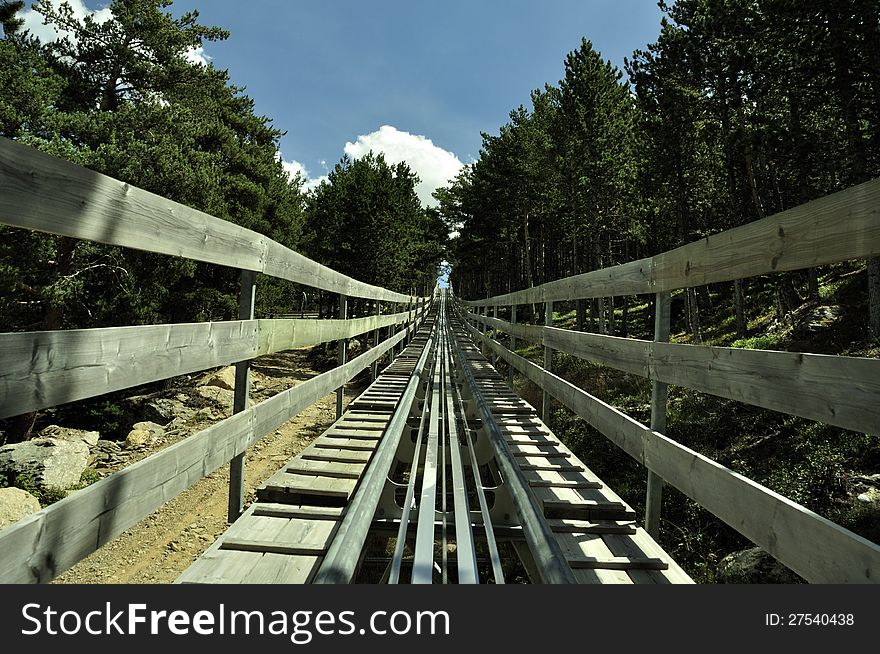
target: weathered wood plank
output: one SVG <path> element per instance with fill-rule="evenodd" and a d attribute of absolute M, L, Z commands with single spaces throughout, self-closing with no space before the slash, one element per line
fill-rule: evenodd
<path fill-rule="evenodd" d="M 308 460 L 317 460 L 332 461 L 344 463 L 368 463 L 372 455 L 372 451 L 345 450 L 334 448 L 332 445 L 327 447 L 316 446 L 312 445 L 301 453 L 300 458 Z"/>
<path fill-rule="evenodd" d="M 865 433 L 880 435 L 880 359 L 716 347 L 705 347 L 657 342 L 651 346 L 651 378 L 715 395 Z"/>
<path fill-rule="evenodd" d="M 257 564 L 249 571 L 245 583 L 252 584 L 304 584 L 308 582 L 317 570 L 322 557 L 318 556 L 281 554 L 268 552 L 262 554 Z"/>
<path fill-rule="evenodd" d="M 778 272 L 794 270 L 880 255 L 880 177 L 754 222 L 719 233 L 653 257 L 557 280 L 533 288 L 464 303 L 469 306 L 495 306 L 662 292 Z"/>
<path fill-rule="evenodd" d="M 464 301 L 467 306 L 505 306 L 514 304 L 538 303 L 550 301 L 560 301 L 616 295 L 624 295 L 652 293 L 651 266 L 651 259 L 644 259 L 581 274 L 550 282 L 531 288 L 482 300 Z"/>
<path fill-rule="evenodd" d="M 288 349 L 353 337 L 371 331 L 376 327 L 397 324 L 406 318 L 406 312 L 379 317 L 374 316 L 346 321 L 326 320 L 253 320 L 13 333 L 0 333 L 0 418 L 58 405 L 175 376 L 226 365 Z"/>
<path fill-rule="evenodd" d="M 645 447 L 645 464 L 660 476 L 751 540 L 798 574 L 813 583 L 880 583 L 880 546 L 851 532 L 779 494 L 656 432 L 651 432 Z"/>
<path fill-rule="evenodd" d="M 546 487 L 596 489 L 604 488 L 602 482 L 593 475 L 588 475 L 584 472 L 533 471 L 526 474 L 525 477 L 531 487 Z"/>
<path fill-rule="evenodd" d="M 595 561 L 612 559 L 613 555 L 605 544 L 600 535 L 561 532 L 555 534 L 571 568 L 577 571 L 576 576 L 580 583 L 625 584 L 633 584 L 631 577 L 623 570 L 616 569 L 612 566 L 606 566 L 572 565 L 573 561 Z"/>
<path fill-rule="evenodd" d="M 96 172 L 39 151 L 29 146 L 2 137 L 0 141 L 0 220 L 3 224 L 93 241 L 260 272 L 317 288 L 356 297 L 395 302 L 408 302 L 411 297 L 357 281 L 309 259 L 253 231 Z"/>
<path fill-rule="evenodd" d="M 259 354 L 269 354 L 290 349 L 351 338 L 385 327 L 406 323 L 407 312 L 400 313 L 343 320 L 335 319 L 259 319 L 258 326 Z"/>
<path fill-rule="evenodd" d="M 855 259 L 868 258 L 880 254 L 880 177 L 757 221 L 728 230 L 653 257 L 654 292 L 658 292 L 828 264 Z"/>
<path fill-rule="evenodd" d="M 285 470 L 292 473 L 301 473 L 319 475 L 327 477 L 335 477 L 349 479 L 358 479 L 365 469 L 365 464 L 351 464 L 329 461 L 321 461 L 305 459 L 298 457 L 286 465 Z"/>
<path fill-rule="evenodd" d="M 373 440 L 359 439 L 329 438 L 325 436 L 321 436 L 314 442 L 317 446 L 322 447 L 333 448 L 341 450 L 374 451 L 377 445 L 377 441 Z"/>
<path fill-rule="evenodd" d="M 561 533 L 565 532 L 579 534 L 636 534 L 636 527 L 634 522 L 618 520 L 601 520 L 589 521 L 573 519 L 548 519 L 548 523 L 553 531 Z"/>
<path fill-rule="evenodd" d="M 171 377 L 252 358 L 258 355 L 257 321 L 231 321 L 227 322 L 128 327 L 0 334 L 0 418 L 57 405 Z"/>
<path fill-rule="evenodd" d="M 403 332 L 341 367 L 324 373 L 233 416 L 122 470 L 68 497 L 0 532 L 0 581 L 7 583 L 47 582 L 140 520 L 188 487 L 246 450 L 251 444 L 362 371 L 403 337 Z"/>
<path fill-rule="evenodd" d="M 513 323 L 468 311 L 466 315 L 471 319 L 509 334 L 519 339 L 543 345 L 543 341 L 544 327 L 542 326 L 519 323 Z"/>
<path fill-rule="evenodd" d="M 264 555 L 254 552 L 223 550 L 217 548 L 204 553 L 175 580 L 174 584 L 221 584 L 244 583 L 249 581 L 251 572 L 260 562 Z"/>
<path fill-rule="evenodd" d="M 574 556 L 568 559 L 569 565 L 573 568 L 589 569 L 628 570 L 665 570 L 669 567 L 665 560 L 655 558 L 618 556 L 601 557 L 579 556 Z"/>
<path fill-rule="evenodd" d="M 761 407 L 865 433 L 880 435 L 880 359 L 665 343 L 615 337 L 543 327 L 535 327 L 544 330 L 541 342 L 556 350 L 654 380 L 685 387 Z M 481 315 L 468 314 L 481 320 Z"/>
<path fill-rule="evenodd" d="M 258 516 L 280 517 L 291 518 L 304 518 L 310 520 L 321 520 L 336 521 L 340 519 L 344 511 L 343 507 L 330 507 L 306 505 L 297 505 L 263 502 L 258 502 L 252 505 L 253 515 Z"/>
<path fill-rule="evenodd" d="M 318 555 L 322 554 L 326 551 L 326 547 L 296 543 L 285 543 L 269 540 L 256 540 L 232 538 L 225 538 L 221 543 L 220 550 L 228 550 L 297 555 Z"/>
<path fill-rule="evenodd" d="M 691 584 L 695 583 L 691 578 L 675 561 L 648 533 L 645 529 L 638 527 L 631 536 L 621 537 L 603 537 L 612 552 L 630 555 L 642 555 L 666 560 L 669 566 L 666 570 L 655 573 L 665 578 L 671 583 L 680 584 Z M 618 546 L 622 547 L 621 551 L 616 550 Z"/>
<path fill-rule="evenodd" d="M 357 483 L 357 479 L 319 476 L 304 474 L 290 473 L 283 469 L 271 477 L 257 489 L 258 498 L 271 497 L 277 502 L 279 494 L 292 494 L 315 495 L 339 498 L 349 498 Z"/>

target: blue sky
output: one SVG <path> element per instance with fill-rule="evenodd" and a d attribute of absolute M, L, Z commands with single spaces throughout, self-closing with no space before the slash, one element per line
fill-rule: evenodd
<path fill-rule="evenodd" d="M 216 67 L 229 70 L 232 81 L 255 100 L 258 113 L 271 117 L 276 128 L 286 131 L 280 150 L 291 171 L 300 170 L 316 181 L 347 152 L 356 157 L 370 149 L 384 150 L 389 161 L 405 158 L 427 183 L 419 194 L 426 203 L 434 186 L 479 155 L 480 131 L 495 133 L 516 106 L 529 103 L 529 91 L 560 80 L 565 56 L 586 36 L 605 57 L 622 69 L 624 57 L 656 40 L 661 12 L 653 0 L 447 0 L 430 2 L 423 0 L 309 0 L 176 0 L 169 9 L 177 16 L 185 10 L 199 9 L 201 23 L 223 27 L 232 33 L 228 41 L 207 44 L 204 53 Z M 83 10 L 99 10 L 106 2 L 86 0 Z M 73 0 L 70 4 L 83 6 L 83 0 Z"/>

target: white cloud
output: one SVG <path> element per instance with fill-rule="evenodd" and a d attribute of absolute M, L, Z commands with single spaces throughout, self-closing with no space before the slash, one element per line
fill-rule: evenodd
<path fill-rule="evenodd" d="M 193 64 L 207 66 L 212 58 L 206 54 L 203 46 L 197 46 L 199 47 L 192 48 L 186 51 L 184 55 L 185 60 Z"/>
<path fill-rule="evenodd" d="M 57 40 L 66 36 L 75 42 L 75 35 L 65 30 L 58 30 L 53 26 L 44 24 L 44 19 L 43 15 L 32 9 L 29 3 L 28 8 L 21 10 L 18 16 L 24 20 L 23 29 L 29 30 L 32 35 L 38 37 L 43 43 Z M 66 0 L 71 7 L 74 17 L 81 22 L 90 15 L 99 25 L 112 19 L 113 15 L 109 5 L 93 10 L 88 9 L 82 0 Z M 207 66 L 212 58 L 206 54 L 203 45 L 189 49 L 184 55 L 184 59 L 193 64 Z M 48 0 L 49 4 L 60 6 L 61 0 Z"/>
<path fill-rule="evenodd" d="M 344 152 L 353 158 L 363 157 L 371 151 L 383 154 L 386 161 L 392 165 L 405 161 L 421 180 L 416 187 L 416 193 L 424 206 L 433 206 L 437 204 L 432 195 L 433 191 L 439 187 L 445 186 L 458 174 L 463 164 L 454 154 L 437 146 L 428 138 L 399 130 L 392 126 L 383 125 L 378 130 L 366 135 L 358 136 L 356 143 L 346 142 Z"/>
<path fill-rule="evenodd" d="M 26 8 L 20 11 L 18 16 L 24 20 L 23 29 L 29 30 L 32 35 L 40 38 L 44 42 L 53 41 L 66 36 L 73 40 L 73 34 L 67 31 L 57 30 L 53 26 L 45 25 L 43 15 L 32 9 L 29 2 Z M 112 18 L 111 8 L 107 6 L 94 10 L 89 10 L 82 0 L 67 0 L 72 10 L 74 17 L 80 21 L 89 15 L 99 24 L 106 22 Z M 49 4 L 60 6 L 61 3 L 56 0 L 50 0 Z"/>
<path fill-rule="evenodd" d="M 295 160 L 285 161 L 279 151 L 276 156 L 282 163 L 283 168 L 291 179 L 295 178 L 299 174 L 304 181 L 303 189 L 306 191 L 312 190 L 328 179 L 328 175 L 323 175 L 312 179 L 305 165 Z"/>

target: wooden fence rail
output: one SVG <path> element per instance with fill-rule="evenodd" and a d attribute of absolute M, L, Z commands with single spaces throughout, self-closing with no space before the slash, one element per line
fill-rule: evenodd
<path fill-rule="evenodd" d="M 526 340 L 587 360 L 650 379 L 687 388 L 865 433 L 880 434 L 880 359 L 665 343 L 580 332 L 550 327 L 517 325 L 467 311 L 469 319 Z"/>
<path fill-rule="evenodd" d="M 787 271 L 880 255 L 880 178 L 878 178 L 739 227 L 722 232 L 655 256 L 549 282 L 535 287 L 484 299 L 464 300 L 467 306 L 499 306 L 662 292 L 778 272 Z"/>
<path fill-rule="evenodd" d="M 380 328 L 398 325 L 407 321 L 407 312 L 345 320 L 269 319 L 34 332 L 0 333 L 0 418 L 54 406 L 180 375 L 226 365 L 268 354 L 358 336 Z"/>
<path fill-rule="evenodd" d="M 0 334 L 0 419 L 151 382 L 233 363 L 237 364 L 235 412 L 231 417 L 108 477 L 0 531 L 0 583 L 47 582 L 225 463 L 230 461 L 230 516 L 234 519 L 240 509 L 243 456 L 248 447 L 321 398 L 338 389 L 402 344 L 425 318 L 432 299 L 403 294 L 355 280 L 311 260 L 255 232 L 0 137 L 0 224 L 233 267 L 242 270 L 240 320 L 208 323 L 158 325 Z M 341 365 L 252 406 L 247 406 L 247 362 L 258 356 L 337 340 L 342 350 L 347 339 L 372 332 L 374 346 L 350 362 L 340 356 Z M 253 319 L 254 276 L 258 272 L 341 295 L 376 301 L 376 314 L 360 318 L 332 320 L 296 319 Z M 399 307 L 383 315 L 380 301 Z M 383 341 L 378 338 L 382 327 L 390 332 Z"/>
<path fill-rule="evenodd" d="M 256 232 L 122 182 L 7 139 L 0 138 L 0 223 L 85 240 L 180 257 L 257 272 L 320 289 L 353 297 L 408 304 L 416 298 L 358 281 L 311 260 Z"/>
<path fill-rule="evenodd" d="M 345 364 L 308 380 L 257 404 L 107 477 L 24 519 L 0 532 L 0 580 L 7 583 L 32 583 L 47 582 L 133 525 L 193 484 L 242 453 L 254 443 L 367 368 L 404 338 L 406 332 L 401 332 Z"/>

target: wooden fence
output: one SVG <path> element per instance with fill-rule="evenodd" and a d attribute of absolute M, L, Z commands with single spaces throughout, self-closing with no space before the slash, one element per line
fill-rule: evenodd
<path fill-rule="evenodd" d="M 657 536 L 663 482 L 673 485 L 810 582 L 824 583 L 880 583 L 880 547 L 873 543 L 665 436 L 666 386 L 671 384 L 869 434 L 880 434 L 880 359 L 675 344 L 668 343 L 671 290 L 880 255 L 880 178 L 653 257 L 546 283 L 540 286 L 486 299 L 461 302 L 459 309 L 474 337 L 543 390 L 545 422 L 551 395 L 648 468 L 647 529 Z M 655 339 L 646 341 L 552 328 L 553 301 L 655 293 Z M 551 371 L 554 349 L 652 380 L 651 425 L 647 427 Z M 515 338 L 544 345 L 544 367 L 524 359 L 488 336 L 486 328 L 507 333 L 515 350 Z M 515 324 L 516 305 L 545 302 L 546 326 Z M 510 307 L 511 322 L 497 319 L 498 307 Z"/>
<path fill-rule="evenodd" d="M 309 259 L 260 234 L 9 140 L 0 139 L 0 224 L 228 266 L 241 270 L 240 319 L 233 321 L 0 334 L 0 419 L 212 367 L 236 364 L 234 415 L 94 484 L 0 531 L 0 583 L 47 582 L 127 529 L 202 478 L 230 461 L 230 519 L 236 518 L 242 506 L 244 454 L 248 447 L 327 394 L 337 391 L 337 412 L 341 411 L 342 386 L 370 366 L 409 340 L 429 309 L 430 299 L 401 294 L 347 277 Z M 338 340 L 341 365 L 248 408 L 249 361 L 260 355 Z M 253 302 L 256 272 L 340 294 L 340 319 L 254 319 Z M 346 361 L 346 339 L 372 332 L 375 346 L 353 360 Z M 375 300 L 377 315 L 347 319 L 347 297 Z M 388 330 L 380 342 L 380 329 Z"/>

